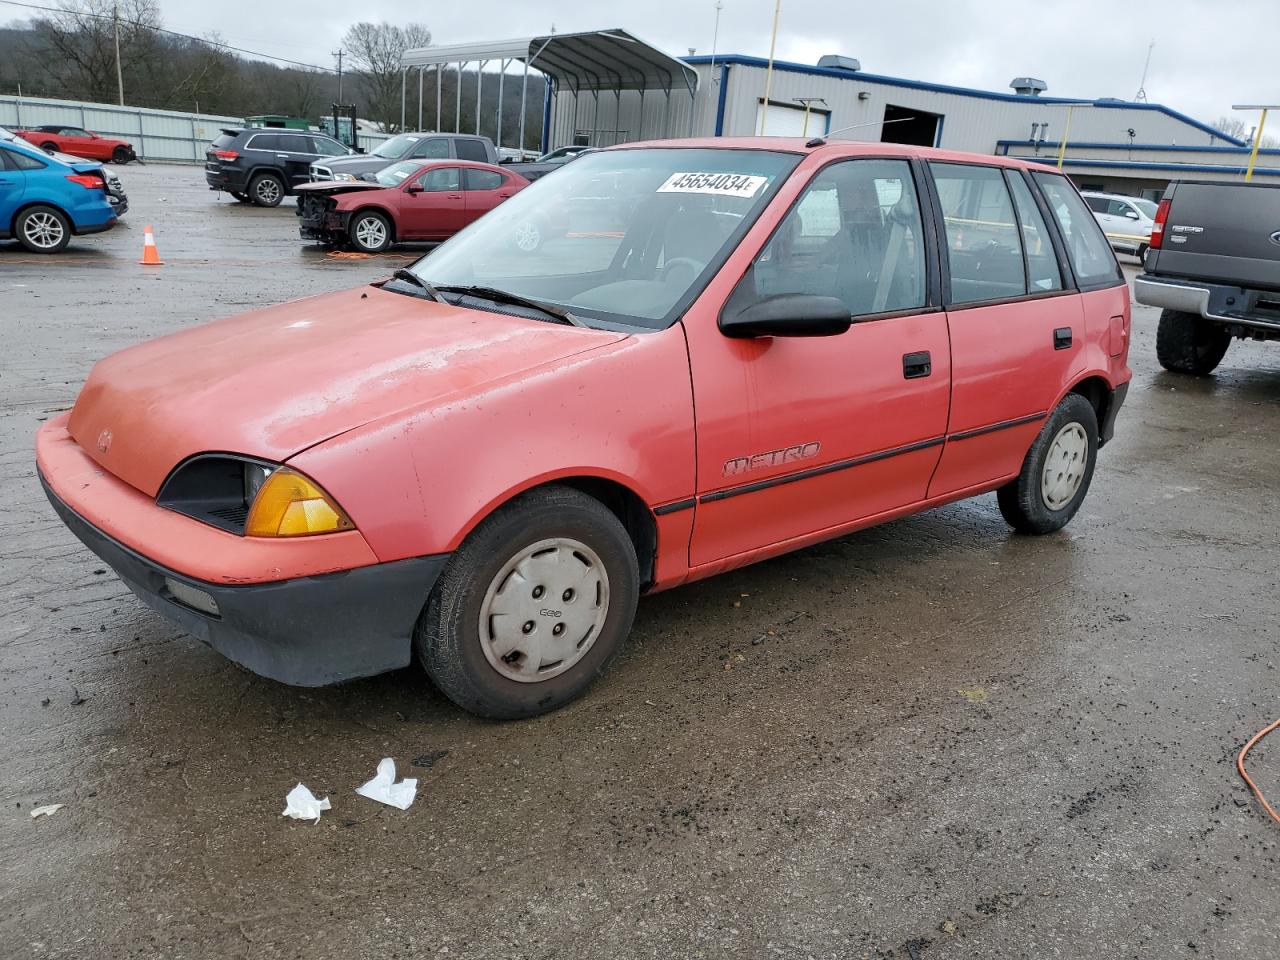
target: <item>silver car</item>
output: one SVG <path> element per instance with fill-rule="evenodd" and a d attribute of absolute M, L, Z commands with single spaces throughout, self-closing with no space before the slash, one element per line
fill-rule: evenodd
<path fill-rule="evenodd" d="M 1116 252 L 1130 254 L 1143 259 L 1147 251 L 1158 205 L 1150 200 L 1120 195 L 1083 191 L 1082 195 Z"/>

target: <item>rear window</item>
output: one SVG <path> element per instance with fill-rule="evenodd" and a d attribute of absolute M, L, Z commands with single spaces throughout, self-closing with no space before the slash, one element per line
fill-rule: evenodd
<path fill-rule="evenodd" d="M 1082 288 L 1106 286 L 1121 282 L 1123 278 L 1118 262 L 1103 232 L 1084 201 L 1064 176 L 1036 171 L 1033 175 L 1046 199 L 1061 232 L 1077 281 Z"/>
<path fill-rule="evenodd" d="M 224 149 L 230 147 L 236 141 L 236 135 L 228 134 L 223 134 L 212 141 L 212 147 L 216 149 Z"/>
<path fill-rule="evenodd" d="M 489 158 L 486 146 L 483 141 L 471 139 L 460 139 L 455 141 L 455 146 L 457 158 L 470 161 L 487 162 Z"/>

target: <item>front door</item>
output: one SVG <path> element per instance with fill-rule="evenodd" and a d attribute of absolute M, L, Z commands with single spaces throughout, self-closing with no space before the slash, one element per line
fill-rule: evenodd
<path fill-rule="evenodd" d="M 1027 178 L 1021 171 L 982 165 L 929 163 L 943 217 L 951 352 L 954 371 L 948 441 L 930 489 L 930 496 L 946 495 L 1016 474 L 1031 444 L 1075 370 L 1082 368 L 1085 333 L 1080 298 L 1064 281 L 1063 264 Z"/>
<path fill-rule="evenodd" d="M 464 226 L 466 214 L 459 167 L 429 167 L 401 186 L 399 234 L 401 239 L 442 239 L 450 236 Z"/>
<path fill-rule="evenodd" d="M 686 323 L 697 417 L 698 496 L 690 561 L 693 566 L 719 562 L 744 562 L 758 551 L 845 526 L 924 499 L 945 435 L 950 384 L 950 357 L 945 316 L 931 290 L 928 249 L 912 167 L 906 159 L 856 159 L 835 163 L 818 172 L 758 255 L 724 306 L 727 311 L 764 298 L 793 292 L 840 298 L 855 321 L 847 332 L 832 337 L 729 339 L 713 322 Z"/>

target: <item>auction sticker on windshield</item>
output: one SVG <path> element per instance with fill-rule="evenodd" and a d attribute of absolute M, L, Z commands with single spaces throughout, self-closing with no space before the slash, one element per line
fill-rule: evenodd
<path fill-rule="evenodd" d="M 710 173 L 680 172 L 672 175 L 658 188 L 657 192 L 666 193 L 694 193 L 749 198 L 755 196 L 768 181 L 768 177 L 725 173 Z"/>

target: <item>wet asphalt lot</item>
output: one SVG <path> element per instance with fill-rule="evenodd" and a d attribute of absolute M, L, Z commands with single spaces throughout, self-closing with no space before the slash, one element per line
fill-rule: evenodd
<path fill-rule="evenodd" d="M 1011 536 L 989 496 L 868 531 L 642 601 L 634 637 L 612 673 L 585 698 L 552 716 L 510 725 L 478 721 L 448 704 L 415 669 L 329 689 L 297 690 L 249 675 L 149 612 L 54 518 L 35 477 L 31 440 L 39 421 L 69 406 L 95 358 L 145 338 L 278 300 L 365 283 L 415 255 L 339 260 L 298 242 L 292 206 L 258 211 L 207 192 L 198 168 L 128 166 L 121 173 L 134 206 L 122 227 L 44 259 L 0 243 L 0 477 L 6 500 L 0 531 L 0 957 L 686 958 L 1270 958 L 1280 955 L 1280 832 L 1250 799 L 1232 766 L 1239 746 L 1280 712 L 1277 633 L 1280 346 L 1234 344 L 1216 376 L 1199 382 L 1165 373 L 1154 363 L 1154 312 L 1135 309 L 1134 385 L 1083 510 L 1064 533 L 1036 540 Z M 420 781 L 417 802 L 405 813 L 353 795 L 384 755 Z M 334 803 L 318 825 L 281 819 L 284 795 L 299 779 Z M 1255 749 L 1250 769 L 1280 799 L 1280 740 Z M 154 224 L 164 268 L 138 267 L 143 224 Z M 33 805 L 65 803 L 53 817 L 30 820 Z"/>

